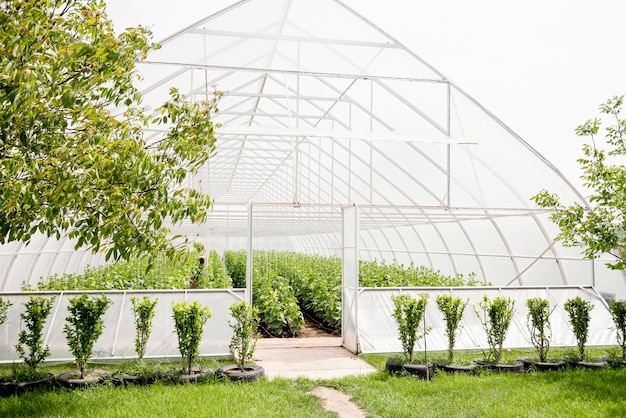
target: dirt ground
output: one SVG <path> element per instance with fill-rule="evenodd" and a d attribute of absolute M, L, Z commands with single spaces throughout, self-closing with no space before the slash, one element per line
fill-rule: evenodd
<path fill-rule="evenodd" d="M 304 338 L 327 337 L 336 337 L 342 334 L 339 332 L 331 332 L 323 328 L 314 322 L 307 318 L 303 327 L 299 333 L 298 332 L 297 338 Z"/>

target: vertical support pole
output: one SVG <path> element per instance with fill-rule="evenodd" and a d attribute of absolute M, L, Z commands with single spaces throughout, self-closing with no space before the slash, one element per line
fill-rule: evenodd
<path fill-rule="evenodd" d="M 359 225 L 358 207 L 355 205 L 342 208 L 342 240 L 343 238 L 342 248 L 342 345 L 349 350 L 355 353 L 359 353 L 358 318 L 359 265 L 358 260 L 358 247 Z"/>
<path fill-rule="evenodd" d="M 252 203 L 249 203 L 248 208 L 248 232 L 247 247 L 246 270 L 246 283 L 245 296 L 246 302 L 250 305 L 252 305 L 252 293 L 253 259 L 253 207 Z"/>

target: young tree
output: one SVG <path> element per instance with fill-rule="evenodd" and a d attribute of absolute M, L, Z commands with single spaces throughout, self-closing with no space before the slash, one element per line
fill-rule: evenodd
<path fill-rule="evenodd" d="M 174 224 L 186 218 L 194 222 L 203 221 L 211 204 L 209 196 L 182 186 L 185 176 L 198 170 L 215 150 L 214 125 L 210 117 L 217 111 L 218 91 L 213 100 L 190 103 L 173 88 L 169 101 L 149 113 L 141 107 L 142 95 L 132 83 L 139 77 L 134 62 L 144 59 L 150 50 L 157 48 L 151 41 L 151 34 L 145 27 L 131 28 L 116 36 L 102 0 L 10 0 L 0 2 L 0 149 L 0 244 L 15 241 L 28 242 L 36 232 L 59 238 L 65 234 L 76 240 L 76 247 L 105 251 L 108 259 L 128 258 L 132 255 L 167 250 L 174 253 L 176 245 L 168 237 L 162 221 L 168 216 Z M 148 140 L 143 133 L 146 127 L 163 134 Z"/>
<path fill-rule="evenodd" d="M 583 247 L 586 258 L 596 258 L 607 252 L 616 258 L 616 262 L 606 264 L 611 269 L 626 269 L 626 168 L 623 163 L 626 152 L 626 120 L 621 117 L 623 102 L 623 96 L 612 98 L 600 106 L 601 115 L 612 120 L 612 124 L 604 129 L 604 141 L 608 150 L 603 149 L 600 138 L 597 138 L 602 124 L 601 119 L 593 118 L 575 129 L 578 136 L 589 138 L 590 142 L 583 145 L 583 157 L 577 159 L 581 166 L 584 184 L 591 192 L 589 199 L 591 207 L 587 208 L 578 202 L 567 206 L 561 203 L 559 196 L 544 190 L 532 198 L 540 207 L 554 209 L 550 219 L 561 228 L 557 239 L 562 241 L 564 245 Z"/>

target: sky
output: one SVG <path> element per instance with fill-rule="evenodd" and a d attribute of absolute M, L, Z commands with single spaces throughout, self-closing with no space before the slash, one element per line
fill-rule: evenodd
<path fill-rule="evenodd" d="M 492 0 L 343 0 L 346 4 L 410 49 L 483 105 L 546 157 L 575 183 L 580 174 L 576 160 L 580 155 L 582 140 L 576 137 L 573 130 L 588 119 L 598 116 L 598 106 L 611 96 L 626 94 L 626 36 L 622 25 L 626 15 L 626 0 L 539 0 L 512 1 Z M 118 28 L 141 24 L 152 29 L 156 41 L 183 27 L 232 4 L 235 0 L 180 0 L 176 2 L 160 0 L 107 0 L 107 12 Z"/>

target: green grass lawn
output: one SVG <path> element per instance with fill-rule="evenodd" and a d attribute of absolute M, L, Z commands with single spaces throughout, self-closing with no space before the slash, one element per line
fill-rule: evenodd
<path fill-rule="evenodd" d="M 391 376 L 383 370 L 386 356 L 370 355 L 363 357 L 379 368 L 380 372 L 364 377 L 351 377 L 318 382 L 305 379 L 291 380 L 285 379 L 265 380 L 252 384 L 238 384 L 214 381 L 193 385 L 176 385 L 164 383 L 141 387 L 119 387 L 111 384 L 89 389 L 75 390 L 38 391 L 0 399 L 0 416 L 13 417 L 227 417 L 331 417 L 336 415 L 323 410 L 321 401 L 307 392 L 320 384 L 338 389 L 346 393 L 372 417 L 613 417 L 626 416 L 626 368 L 598 370 L 582 370 L 570 369 L 558 372 L 537 372 L 517 374 L 485 372 L 475 375 L 451 375 L 439 374 L 430 381 L 424 381 L 408 376 Z M 50 368 L 55 373 L 67 371 L 68 365 Z M 115 367 L 98 365 L 99 369 Z M 216 363 L 209 363 L 209 367 L 216 367 Z M 468 358 L 477 354 L 467 353 Z"/>

